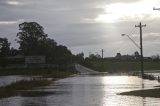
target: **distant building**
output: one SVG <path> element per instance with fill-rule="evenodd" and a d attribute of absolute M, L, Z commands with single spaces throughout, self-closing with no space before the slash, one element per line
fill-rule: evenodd
<path fill-rule="evenodd" d="M 122 55 L 120 59 L 121 60 L 134 60 L 134 56 L 130 55 L 126 54 L 128 55 Z"/>
<path fill-rule="evenodd" d="M 134 58 L 134 56 L 130 55 L 121 55 L 121 53 L 117 53 L 117 56 L 116 54 L 115 59 L 120 60 L 133 60 Z"/>
<path fill-rule="evenodd" d="M 120 60 L 132 60 L 130 61 L 134 60 L 132 61 L 137 60 L 141 59 L 140 58 L 140 56 L 138 52 L 137 51 L 132 55 L 127 55 L 129 54 L 125 55 L 121 55 L 121 53 L 117 53 L 115 57 L 111 59 Z M 144 57 L 142 58 L 146 61 L 151 61 L 153 59 L 150 57 Z"/>

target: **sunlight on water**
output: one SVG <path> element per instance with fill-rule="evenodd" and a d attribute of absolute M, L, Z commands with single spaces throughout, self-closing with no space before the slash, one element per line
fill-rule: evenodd
<path fill-rule="evenodd" d="M 117 95 L 117 93 L 123 92 L 125 91 L 129 91 L 133 89 L 137 89 L 141 88 L 141 85 L 142 83 L 139 78 L 138 80 L 136 77 L 122 76 L 109 76 L 105 77 L 102 77 L 102 83 L 105 84 L 104 89 L 104 94 L 102 100 L 102 102 L 103 106 L 130 106 L 134 104 L 135 106 L 135 101 L 134 103 L 135 100 L 137 104 L 136 105 L 138 105 L 142 106 L 141 103 L 143 103 L 143 98 L 137 97 L 129 97 Z"/>
<path fill-rule="evenodd" d="M 151 81 L 147 80 L 141 81 L 143 80 L 139 78 L 134 76 L 87 76 L 83 75 L 81 76 L 73 77 L 60 80 L 55 82 L 49 86 L 42 89 L 44 91 L 50 91 L 54 92 L 54 94 L 46 96 L 36 97 L 22 97 L 18 96 L 18 97 L 5 98 L 1 100 L 0 101 L 0 106 L 160 106 L 160 99 L 158 98 L 147 98 L 132 96 L 124 96 L 118 95 L 118 93 L 135 90 L 152 88 L 160 84 L 156 81 Z M 144 87 L 143 89 L 143 85 L 144 83 Z"/>
<path fill-rule="evenodd" d="M 116 95 L 119 93 L 129 91 L 142 89 L 153 88 L 154 85 L 159 84 L 155 81 L 150 81 L 146 80 L 144 81 L 139 78 L 135 77 L 123 76 L 107 76 L 102 78 L 102 83 L 103 83 L 107 86 L 104 86 L 104 92 L 105 90 L 102 101 L 103 106 L 144 106 L 145 104 L 152 105 L 158 104 L 156 103 L 160 104 L 157 100 L 160 100 L 160 99 L 153 99 L 152 101 L 157 101 L 155 102 L 151 102 L 151 100 L 153 98 L 147 98 L 131 96 L 126 96 Z M 146 85 L 144 88 L 143 84 Z"/>
<path fill-rule="evenodd" d="M 105 84 L 111 84 L 115 85 L 120 84 L 129 84 L 142 83 L 138 81 L 140 80 L 135 77 L 134 79 L 134 77 L 126 76 L 105 76 L 107 77 L 102 77 L 102 83 Z"/>

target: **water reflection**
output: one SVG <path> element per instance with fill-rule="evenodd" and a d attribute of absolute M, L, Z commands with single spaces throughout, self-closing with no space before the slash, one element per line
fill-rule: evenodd
<path fill-rule="evenodd" d="M 23 98 L 21 105 L 22 106 L 48 106 L 47 103 L 46 98 L 44 97 L 36 97 L 38 98 L 34 97 L 30 97 L 32 98 Z"/>
<path fill-rule="evenodd" d="M 122 76 L 110 76 L 108 77 L 103 77 L 102 79 L 102 83 L 105 84 L 104 89 L 104 93 L 102 101 L 103 106 L 144 106 L 144 100 L 145 98 L 129 96 L 125 96 L 117 95 L 117 93 L 129 91 L 134 90 L 142 89 L 144 88 L 143 83 L 144 82 L 140 79 L 136 77 Z"/>
<path fill-rule="evenodd" d="M 152 88 L 157 85 L 159 85 L 160 84 L 156 81 L 152 81 L 146 80 L 142 81 L 140 78 L 131 76 L 76 76 L 78 77 L 74 77 L 63 79 L 55 82 L 50 86 L 45 88 L 48 88 L 46 89 L 42 89 L 51 92 L 58 92 L 44 97 L 16 97 L 8 98 L 0 100 L 0 106 L 149 106 L 153 105 L 158 106 L 160 105 L 159 98 L 146 98 L 131 96 L 125 96 L 117 95 L 118 93 L 135 90 Z"/>
<path fill-rule="evenodd" d="M 23 80 L 27 80 L 31 79 L 31 77 L 25 76 L 0 76 L 0 86 L 5 86 L 17 81 Z"/>
<path fill-rule="evenodd" d="M 31 98 L 25 97 L 13 97 L 9 98 L 6 98 L 1 100 L 0 102 L 0 106 L 48 106 L 47 103 L 47 99 L 44 97 L 29 97 Z M 48 105 L 51 106 L 53 105 Z"/>

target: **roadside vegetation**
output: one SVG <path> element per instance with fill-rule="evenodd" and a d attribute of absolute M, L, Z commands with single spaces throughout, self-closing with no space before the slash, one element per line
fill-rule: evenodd
<path fill-rule="evenodd" d="M 53 78 L 63 78 L 77 73 L 76 71 L 72 69 L 68 70 L 61 70 L 49 68 L 38 69 L 34 69 L 32 68 L 30 69 L 0 69 L 0 76 L 16 75 L 20 75 L 33 76 L 37 76 Z"/>
<path fill-rule="evenodd" d="M 128 92 L 120 93 L 120 95 L 135 96 L 146 97 L 151 97 L 160 98 L 160 88 L 158 88 L 154 89 L 140 90 L 132 91 Z"/>
<path fill-rule="evenodd" d="M 126 54 L 128 55 L 122 55 L 119 53 L 114 57 L 106 57 L 102 59 L 102 57 L 98 54 L 91 54 L 87 57 L 82 59 L 84 60 L 80 62 L 82 63 L 80 64 L 83 64 L 85 66 L 97 71 L 108 72 L 114 72 L 112 73 L 121 72 L 126 72 L 139 71 L 141 69 L 140 62 L 140 56 L 138 52 L 136 51 L 134 54 L 130 55 Z M 144 70 L 160 70 L 160 57 L 157 53 L 157 55 L 154 55 L 150 57 L 144 57 Z"/>
<path fill-rule="evenodd" d="M 49 38 L 48 36 L 49 35 L 44 32 L 44 28 L 36 22 L 24 22 L 20 24 L 19 25 L 19 32 L 18 32 L 15 40 L 17 41 L 17 44 L 19 44 L 19 48 L 17 49 L 13 47 L 11 47 L 11 43 L 9 42 L 7 38 L 4 38 L 0 37 L 0 68 L 4 68 L 12 66 L 16 66 L 16 67 L 21 66 L 23 67 L 25 63 L 26 65 L 25 57 L 29 56 L 33 57 L 34 56 L 38 56 L 45 57 L 45 61 L 44 64 L 50 64 L 55 66 L 59 68 L 58 69 L 62 70 L 66 70 L 67 66 L 72 66 L 73 63 L 79 61 L 81 55 L 84 56 L 83 52 L 77 55 L 72 54 L 72 53 L 66 46 L 58 44 L 53 38 Z M 31 64 L 31 67 L 34 66 L 34 64 Z M 39 66 L 41 65 L 37 65 L 35 66 Z"/>
<path fill-rule="evenodd" d="M 103 62 L 101 61 L 88 61 L 84 63 L 84 65 L 89 67 L 95 70 L 105 72 L 126 72 L 139 71 L 140 69 L 140 62 L 138 61 L 110 61 L 104 60 Z M 144 62 L 144 70 L 160 70 L 160 62 L 159 62 L 147 61 L 149 62 Z"/>

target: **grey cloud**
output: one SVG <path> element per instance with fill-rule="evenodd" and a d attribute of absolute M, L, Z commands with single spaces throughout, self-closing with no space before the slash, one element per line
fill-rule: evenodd
<path fill-rule="evenodd" d="M 131 3 L 141 1 L 143 0 L 109 0 L 113 3 L 117 2 L 124 3 Z"/>
<path fill-rule="evenodd" d="M 144 41 L 153 43 L 158 41 L 159 43 L 160 39 L 160 33 L 149 33 L 145 35 L 144 35 L 143 39 Z"/>
<path fill-rule="evenodd" d="M 44 27 L 46 33 L 48 33 L 51 38 L 55 39 L 58 43 L 66 45 L 72 50 L 76 53 L 83 51 L 88 55 L 88 51 L 96 51 L 102 48 L 106 49 L 106 54 L 110 56 L 114 54 L 115 56 L 116 52 L 132 53 L 135 49 L 134 45 L 126 38 L 122 38 L 121 35 L 123 33 L 130 34 L 130 32 L 138 22 L 134 21 L 127 21 L 116 23 L 108 24 L 91 22 L 84 19 L 94 19 L 98 15 L 103 13 L 104 11 L 102 7 L 105 5 L 116 3 L 128 3 L 140 1 L 141 0 L 16 0 L 24 5 L 18 6 L 13 6 L 5 4 L 7 0 L 1 0 L 0 3 L 0 21 L 14 21 L 20 19 L 24 19 L 27 21 L 35 21 Z M 13 41 L 13 45 L 17 45 L 14 40 L 18 31 L 18 22 L 17 24 L 4 26 L 0 26 L 0 36 L 7 36 L 12 43 Z M 146 34 L 151 33 L 159 33 L 159 24 L 160 20 L 158 19 L 154 22 L 146 23 L 147 27 L 143 29 Z M 147 46 L 150 39 L 150 43 L 151 42 L 158 37 L 154 36 L 144 36 L 144 40 L 147 41 Z M 134 29 L 136 30 L 134 34 L 137 34 L 137 38 L 136 36 L 135 39 L 138 43 L 138 39 L 139 29 Z M 119 47 L 121 44 L 122 41 L 122 47 Z M 159 36 L 158 38 L 157 42 L 159 40 Z M 128 47 L 128 43 L 130 44 Z M 152 45 L 148 47 L 152 47 Z"/>
<path fill-rule="evenodd" d="M 58 39 L 60 39 L 62 40 L 61 43 L 64 43 L 71 47 L 78 46 L 82 46 L 95 45 L 102 44 L 106 45 L 108 43 L 112 43 L 117 42 L 117 38 L 115 37 L 121 38 L 121 36 L 117 30 L 114 33 L 114 29 L 110 26 L 110 24 L 87 23 L 79 23 L 71 25 L 70 25 L 63 29 L 61 30 L 64 30 L 57 33 L 56 32 L 54 37 L 59 41 Z"/>

